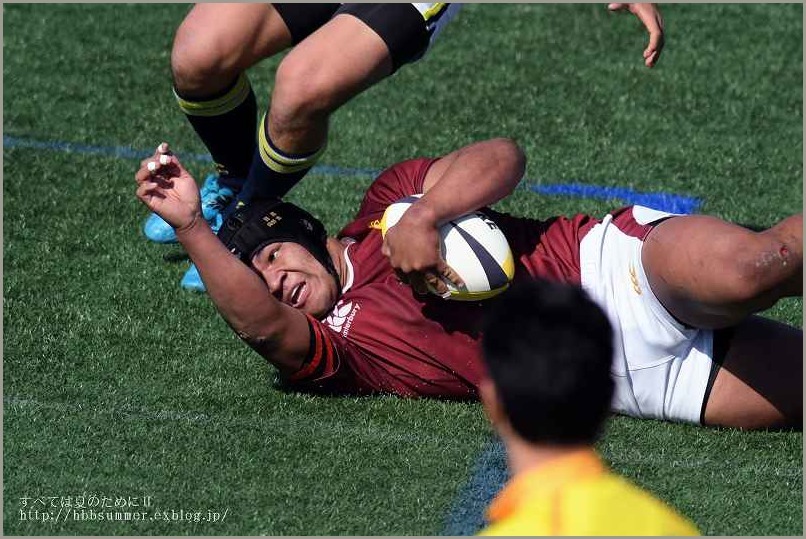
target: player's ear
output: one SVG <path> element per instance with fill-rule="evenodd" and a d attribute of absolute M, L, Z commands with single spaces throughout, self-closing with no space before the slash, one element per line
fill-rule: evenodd
<path fill-rule="evenodd" d="M 488 419 L 497 431 L 506 424 L 506 419 L 501 402 L 498 396 L 498 392 L 493 381 L 489 378 L 485 377 L 480 380 L 478 388 L 481 401 Z"/>

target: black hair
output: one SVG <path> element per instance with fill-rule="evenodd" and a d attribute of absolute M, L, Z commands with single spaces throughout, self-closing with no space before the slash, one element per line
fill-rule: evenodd
<path fill-rule="evenodd" d="M 531 442 L 561 445 L 592 444 L 596 441 L 609 411 L 614 385 L 610 372 L 613 353 L 613 338 L 611 326 L 605 314 L 580 287 L 537 280 L 518 283 L 497 299 L 486 317 L 482 345 L 488 373 L 494 384 L 505 413 L 513 429 L 523 438 Z"/>

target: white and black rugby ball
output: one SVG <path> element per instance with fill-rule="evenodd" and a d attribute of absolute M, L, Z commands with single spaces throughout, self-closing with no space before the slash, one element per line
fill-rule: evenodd
<path fill-rule="evenodd" d="M 508 288 L 514 276 L 514 259 L 506 238 L 496 223 L 481 211 L 474 211 L 444 224 L 439 229 L 441 254 L 447 263 L 465 281 L 465 287 L 460 289 L 448 283 L 449 295 L 446 299 L 470 301 L 482 300 L 495 296 Z M 381 231 L 384 237 L 387 231 L 396 224 L 405 212 L 421 195 L 413 195 L 404 198 L 388 206 L 381 221 Z"/>

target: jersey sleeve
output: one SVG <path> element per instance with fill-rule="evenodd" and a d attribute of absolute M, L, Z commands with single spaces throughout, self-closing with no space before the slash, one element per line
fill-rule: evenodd
<path fill-rule="evenodd" d="M 429 168 L 438 159 L 430 158 L 419 158 L 401 162 L 386 169 L 377 177 L 367 191 L 364 197 L 358 213 L 357 218 L 371 214 L 381 213 L 391 204 L 409 195 L 422 193 L 424 180 Z"/>
<path fill-rule="evenodd" d="M 380 219 L 389 205 L 409 195 L 422 193 L 424 180 L 429 168 L 438 159 L 430 158 L 419 158 L 402 162 L 392 166 L 382 172 L 374 181 L 365 194 L 358 212 L 352 221 L 339 232 L 338 237 L 342 238 L 347 237 L 359 240 L 368 234 L 370 230 L 379 228 Z"/>
<path fill-rule="evenodd" d="M 297 389 L 328 393 L 357 393 L 365 389 L 357 376 L 350 366 L 354 361 L 359 360 L 360 352 L 350 343 L 332 332 L 320 321 L 306 314 L 310 332 L 310 339 L 309 352 L 302 365 L 296 372 L 283 376 L 285 383 Z"/>

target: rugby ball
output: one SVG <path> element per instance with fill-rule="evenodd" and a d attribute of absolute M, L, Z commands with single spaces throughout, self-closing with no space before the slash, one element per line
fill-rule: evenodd
<path fill-rule="evenodd" d="M 477 301 L 495 296 L 508 288 L 514 276 L 514 259 L 506 237 L 494 221 L 481 211 L 474 211 L 444 224 L 439 228 L 441 254 L 449 266 L 453 268 L 465 282 L 465 288 L 457 288 L 448 282 L 449 295 L 445 299 L 465 301 Z M 403 198 L 387 207 L 381 221 L 381 230 L 383 237 L 396 224 L 405 212 L 421 195 L 414 195 Z M 437 292 L 429 288 L 433 294 Z"/>

